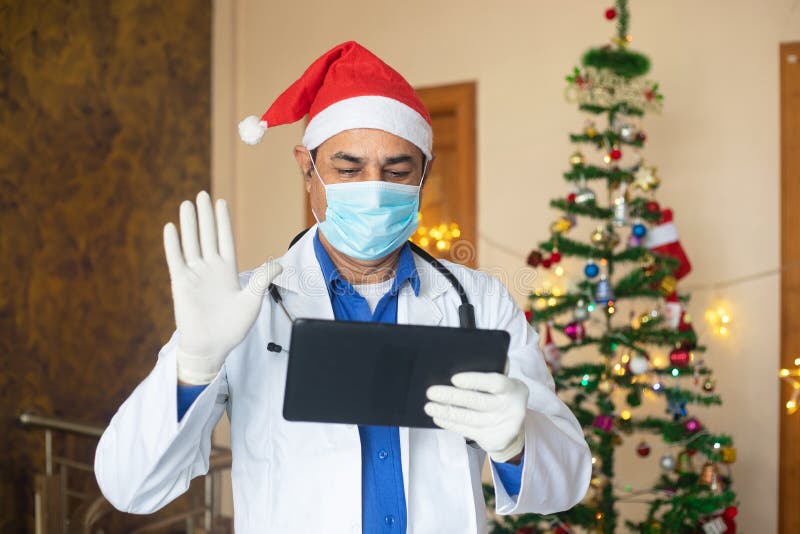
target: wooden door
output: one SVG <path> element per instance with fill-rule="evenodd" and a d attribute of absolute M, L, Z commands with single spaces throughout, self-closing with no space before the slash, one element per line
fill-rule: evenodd
<path fill-rule="evenodd" d="M 435 256 L 475 267 L 477 258 L 476 195 L 476 165 L 475 82 L 416 89 L 431 115 L 434 134 L 433 150 L 435 162 L 423 188 L 419 229 L 413 240 Z"/>
<path fill-rule="evenodd" d="M 781 265 L 796 265 L 800 260 L 800 212 L 797 208 L 800 203 L 800 42 L 782 44 L 780 48 L 781 100 Z M 781 381 L 780 457 L 779 510 L 779 531 L 783 534 L 800 532 L 800 433 L 800 412 L 790 416 L 782 406 L 791 395 L 791 386 L 785 381 Z M 781 277 L 781 367 L 793 369 L 795 357 L 800 356 L 800 269 L 790 268 L 783 271 Z"/>

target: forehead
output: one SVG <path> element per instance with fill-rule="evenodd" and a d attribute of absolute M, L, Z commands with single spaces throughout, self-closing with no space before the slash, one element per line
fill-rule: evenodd
<path fill-rule="evenodd" d="M 417 156 L 422 157 L 422 151 L 412 143 L 396 135 L 377 129 L 350 129 L 339 133 L 324 141 L 318 148 L 318 152 L 324 154 L 331 154 L 339 152 L 344 152 L 361 157 L 381 157 L 403 155 Z"/>

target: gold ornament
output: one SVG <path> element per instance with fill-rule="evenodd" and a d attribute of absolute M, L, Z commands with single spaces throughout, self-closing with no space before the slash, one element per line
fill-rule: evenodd
<path fill-rule="evenodd" d="M 659 284 L 659 288 L 662 294 L 666 297 L 675 292 L 677 285 L 677 281 L 675 277 L 671 275 L 667 275 L 661 280 Z"/>
<path fill-rule="evenodd" d="M 569 218 L 565 217 L 560 217 L 552 223 L 550 229 L 552 233 L 562 233 L 567 231 L 572 228 L 572 222 Z"/>
<path fill-rule="evenodd" d="M 613 249 L 619 242 L 619 237 L 614 233 L 607 230 L 603 224 L 597 226 L 597 227 L 591 235 L 591 241 L 596 245 L 601 247 Z"/>
<path fill-rule="evenodd" d="M 587 82 L 582 84 L 570 83 L 565 90 L 565 96 L 568 101 L 588 105 L 594 105 L 609 108 L 618 105 L 630 106 L 647 111 L 660 111 L 662 107 L 662 99 L 652 92 L 654 82 L 643 77 L 631 79 L 618 75 L 610 69 L 599 69 L 587 66 L 581 74 L 581 78 Z"/>
<path fill-rule="evenodd" d="M 593 488 L 600 489 L 604 487 L 608 484 L 608 479 L 603 476 L 596 476 L 591 479 L 590 483 Z"/>
<path fill-rule="evenodd" d="M 675 470 L 680 474 L 685 474 L 694 472 L 691 457 L 687 451 L 682 451 L 678 456 L 677 464 Z"/>
<path fill-rule="evenodd" d="M 598 382 L 597 390 L 603 393 L 608 394 L 612 392 L 614 388 L 614 382 L 606 378 L 605 378 Z"/>
<path fill-rule="evenodd" d="M 649 166 L 641 165 L 634 175 L 634 179 L 631 187 L 640 189 L 645 192 L 655 189 L 660 185 L 660 180 L 657 175 L 657 168 Z"/>
<path fill-rule="evenodd" d="M 729 464 L 736 462 L 736 447 L 722 447 L 720 452 L 721 452 L 723 462 Z"/>
<path fill-rule="evenodd" d="M 584 165 L 585 161 L 585 157 L 583 155 L 580 151 L 576 151 L 571 155 L 569 159 L 569 163 L 574 166 L 579 166 Z"/>
<path fill-rule="evenodd" d="M 708 486 L 713 493 L 718 495 L 722 493 L 724 489 L 723 485 L 720 479 L 719 470 L 716 464 L 708 462 L 702 468 L 698 481 L 698 485 L 703 485 Z"/>
<path fill-rule="evenodd" d="M 588 137 L 592 138 L 596 136 L 597 132 L 593 123 L 589 124 L 591 125 L 588 125 L 585 131 Z"/>
<path fill-rule="evenodd" d="M 639 262 L 641 269 L 645 271 L 645 274 L 651 275 L 655 269 L 655 257 L 651 254 L 647 253 L 641 257 Z"/>

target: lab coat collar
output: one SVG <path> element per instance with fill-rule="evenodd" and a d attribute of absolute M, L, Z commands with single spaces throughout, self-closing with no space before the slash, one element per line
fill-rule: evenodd
<path fill-rule="evenodd" d="M 277 260 L 284 269 L 273 281 L 275 285 L 292 292 L 314 296 L 323 295 L 328 296 L 327 287 L 324 277 L 316 257 L 313 244 L 317 229 L 316 223 L 282 257 Z M 427 262 L 417 255 L 413 255 L 419 280 L 419 296 L 428 299 L 434 299 L 443 293 L 450 287 L 450 283 Z M 399 294 L 408 296 L 414 295 L 414 290 L 410 284 L 404 284 Z M 422 324 L 415 316 L 411 315 L 415 323 Z"/>

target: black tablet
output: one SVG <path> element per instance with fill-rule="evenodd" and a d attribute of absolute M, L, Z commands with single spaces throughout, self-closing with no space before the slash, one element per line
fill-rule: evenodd
<path fill-rule="evenodd" d="M 451 385 L 450 379 L 453 374 L 464 371 L 504 372 L 510 338 L 507 331 L 306 319 L 298 319 L 293 324 L 289 354 L 283 411 L 285 420 L 296 421 L 435 428 L 432 419 L 424 413 L 423 407 L 427 400 L 425 393 L 429 386 L 437 384 Z"/>

